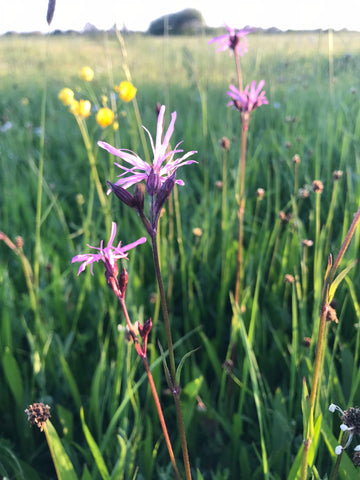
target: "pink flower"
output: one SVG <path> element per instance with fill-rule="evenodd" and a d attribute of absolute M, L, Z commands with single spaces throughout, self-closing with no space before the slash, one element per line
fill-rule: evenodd
<path fill-rule="evenodd" d="M 265 83 L 264 80 L 261 80 L 256 88 L 256 81 L 251 82 L 251 86 L 247 85 L 242 93 L 234 85 L 230 85 L 227 93 L 233 100 L 226 105 L 228 106 L 235 106 L 239 111 L 244 112 L 242 111 L 250 112 L 256 108 L 264 104 L 268 104 L 268 101 L 265 95 L 265 91 L 261 91 Z"/>
<path fill-rule="evenodd" d="M 228 49 L 235 51 L 241 56 L 248 51 L 248 47 L 246 35 L 252 32 L 254 29 L 242 29 L 237 32 L 233 29 L 226 25 L 225 26 L 229 32 L 227 34 L 215 37 L 208 42 L 210 43 L 219 42 L 219 47 L 217 52 L 224 51 Z"/>
<path fill-rule="evenodd" d="M 119 177 L 120 177 L 115 184 L 120 186 L 126 189 L 131 186 L 144 180 L 147 182 L 151 173 L 151 182 L 154 182 L 154 174 L 157 176 L 159 181 L 158 190 L 165 181 L 181 166 L 193 163 L 198 163 L 194 160 L 185 160 L 197 151 L 191 151 L 174 160 L 175 155 L 184 151 L 178 148 L 181 142 L 176 145 L 175 149 L 168 151 L 170 140 L 174 130 L 174 126 L 176 119 L 176 112 L 171 113 L 171 121 L 162 141 L 164 125 L 165 106 L 162 105 L 159 112 L 157 123 L 157 131 L 155 144 L 149 131 L 143 126 L 149 137 L 153 153 L 153 161 L 152 166 L 140 158 L 136 153 L 123 149 L 117 149 L 105 142 L 99 141 L 98 145 L 131 165 L 131 168 L 117 163 L 114 164 L 124 171 Z M 179 179 L 175 182 L 180 185 L 184 185 L 183 181 Z"/>
<path fill-rule="evenodd" d="M 101 261 L 104 263 L 106 271 L 106 275 L 118 277 L 118 268 L 116 264 L 117 260 L 122 259 L 127 259 L 127 253 L 129 250 L 146 241 L 146 237 L 142 237 L 136 241 L 121 248 L 121 241 L 116 247 L 112 245 L 116 234 L 116 223 L 112 221 L 112 226 L 110 238 L 107 246 L 103 249 L 103 241 L 100 242 L 100 247 L 87 246 L 92 249 L 96 250 L 100 253 L 79 254 L 72 258 L 72 263 L 77 262 L 82 262 L 79 268 L 78 275 L 83 272 L 88 265 L 91 264 L 91 273 L 93 276 L 93 263 Z"/>

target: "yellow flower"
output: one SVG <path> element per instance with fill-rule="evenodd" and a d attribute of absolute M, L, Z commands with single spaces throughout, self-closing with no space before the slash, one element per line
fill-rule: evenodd
<path fill-rule="evenodd" d="M 104 128 L 112 124 L 114 120 L 114 112 L 110 109 L 106 107 L 102 108 L 100 108 L 96 116 L 96 120 L 99 125 Z"/>
<path fill-rule="evenodd" d="M 86 66 L 85 66 L 80 70 L 79 74 L 80 78 L 85 81 L 90 82 L 93 80 L 94 76 L 94 72 L 90 67 Z"/>
<path fill-rule="evenodd" d="M 112 127 L 114 131 L 118 130 L 119 126 L 119 124 L 116 120 L 114 123 L 113 121 Z"/>
<path fill-rule="evenodd" d="M 121 99 L 126 102 L 130 102 L 135 96 L 137 91 L 136 87 L 134 87 L 132 83 L 127 81 L 122 81 L 119 86 L 115 86 L 115 91 L 118 92 Z"/>
<path fill-rule="evenodd" d="M 90 101 L 81 99 L 80 101 L 74 100 L 73 101 L 70 106 L 70 112 L 74 114 L 84 118 L 88 117 L 91 113 L 91 103 Z"/>
<path fill-rule="evenodd" d="M 69 88 L 64 88 L 59 92 L 58 96 L 59 100 L 64 104 L 62 105 L 69 106 L 73 102 L 74 98 L 74 92 Z"/>
<path fill-rule="evenodd" d="M 104 108 L 105 107 L 106 107 L 108 99 L 109 98 L 105 95 L 101 95 L 101 102 Z"/>

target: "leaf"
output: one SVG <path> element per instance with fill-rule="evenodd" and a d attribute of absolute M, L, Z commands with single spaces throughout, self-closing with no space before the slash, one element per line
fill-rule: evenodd
<path fill-rule="evenodd" d="M 309 394 L 305 378 L 303 378 L 303 386 L 301 406 L 302 406 L 303 422 L 303 435 L 305 439 L 310 437 L 311 439 L 313 432 L 313 422 L 311 414 L 311 407 Z"/>
<path fill-rule="evenodd" d="M 181 370 L 182 370 L 185 360 L 190 356 L 196 351 L 199 350 L 200 347 L 197 348 L 192 350 L 186 353 L 182 358 L 180 362 L 176 371 L 175 379 L 176 385 L 179 385 L 180 383 Z"/>
<path fill-rule="evenodd" d="M 101 476 L 102 480 L 110 480 L 110 476 L 100 450 L 93 437 L 90 431 L 85 422 L 83 409 L 81 406 L 80 411 L 80 415 L 83 431 L 90 449 L 95 461 Z"/>
<path fill-rule="evenodd" d="M 199 469 L 197 469 L 197 479 L 195 480 L 204 480 L 204 478 L 201 473 Z"/>
<path fill-rule="evenodd" d="M 160 343 L 160 341 L 158 341 L 158 344 L 165 373 L 165 378 L 166 376 L 167 383 L 171 391 L 172 389 L 173 391 L 173 381 L 172 383 L 170 372 L 167 365 L 164 351 Z"/>
<path fill-rule="evenodd" d="M 7 346 L 2 357 L 3 368 L 7 382 L 17 404 L 21 408 L 23 408 L 23 384 L 20 370 L 17 362 L 15 358 Z"/>
<path fill-rule="evenodd" d="M 73 466 L 70 459 L 67 454 L 55 429 L 50 420 L 46 420 L 46 427 L 45 431 L 50 450 L 52 452 L 52 456 L 55 468 L 58 473 L 59 480 L 77 480 L 77 476 Z"/>
<path fill-rule="evenodd" d="M 329 288 L 329 297 L 328 302 L 330 303 L 334 296 L 337 288 L 341 282 L 345 277 L 350 270 L 354 267 L 357 262 L 357 260 L 355 260 L 336 277 L 331 284 Z"/>

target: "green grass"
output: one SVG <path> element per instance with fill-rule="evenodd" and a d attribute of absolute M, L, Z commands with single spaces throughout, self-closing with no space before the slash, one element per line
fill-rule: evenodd
<path fill-rule="evenodd" d="M 235 284 L 237 238 L 236 183 L 240 146 L 239 114 L 226 107 L 226 89 L 235 79 L 233 60 L 227 53 L 218 54 L 206 37 L 153 38 L 137 35 L 125 37 L 128 65 L 135 85 L 142 123 L 155 135 L 157 102 L 166 104 L 167 112 L 178 111 L 173 142 L 184 140 L 183 150 L 198 150 L 198 164 L 182 168 L 179 175 L 187 185 L 178 187 L 161 220 L 160 237 L 161 264 L 168 298 L 177 363 L 190 350 L 201 347 L 185 361 L 181 375 L 183 409 L 193 475 L 211 480 L 295 478 L 296 456 L 302 444 L 302 381 L 311 382 L 322 287 L 329 252 L 336 255 L 359 204 L 360 115 L 359 110 L 360 33 L 334 33 L 334 81 L 330 83 L 327 33 L 272 35 L 254 34 L 249 37 L 249 52 L 241 59 L 245 83 L 264 78 L 269 104 L 253 112 L 249 129 L 246 182 L 244 293 L 241 313 L 233 315 L 230 296 Z M 88 272 L 78 277 L 70 258 L 105 239 L 109 218 L 117 222 L 119 238 L 126 244 L 145 234 L 135 213 L 109 196 L 110 217 L 105 219 L 91 180 L 88 159 L 75 119 L 56 97 L 64 86 L 87 98 L 87 86 L 77 77 L 81 66 L 90 65 L 96 72 L 91 87 L 98 97 L 125 78 L 119 44 L 114 37 L 5 36 L 0 38 L 0 126 L 9 121 L 13 127 L 0 135 L 0 229 L 13 240 L 19 234 L 24 240 L 23 251 L 34 272 L 39 269 L 38 285 L 28 286 L 20 257 L 0 242 L 0 383 L 1 389 L 0 474 L 11 479 L 56 479 L 44 434 L 28 424 L 23 410 L 38 400 L 50 404 L 56 445 L 67 452 L 63 468 L 71 464 L 77 478 L 172 479 L 171 467 L 147 381 L 136 354 L 116 326 L 124 320 L 104 278 L 102 265 L 95 265 L 93 278 Z M 333 449 L 338 442 L 340 420 L 326 409 L 331 402 L 344 408 L 359 405 L 359 269 L 356 265 L 336 292 L 338 324 L 330 323 L 318 407 L 319 422 L 312 478 L 329 477 L 336 460 Z M 154 323 L 148 355 L 179 465 L 181 456 L 173 403 L 168 392 L 157 342 L 166 343 L 158 301 L 153 302 L 156 285 L 149 243 L 130 253 L 127 304 L 134 321 L 152 317 Z M 95 143 L 104 136 L 110 143 L 144 154 L 132 105 L 118 103 L 120 129 L 112 134 L 97 127 L 93 114 L 87 121 L 102 185 L 115 178 L 112 161 Z M 223 155 L 219 140 L 228 136 L 226 214 L 222 225 L 222 192 L 215 183 L 223 178 Z M 40 243 L 36 243 L 36 219 L 40 160 L 44 161 L 41 207 Z M 301 199 L 294 187 L 309 188 L 314 179 L 324 182 L 324 193 Z M 340 464 L 339 479 L 360 478 L 349 459 L 350 447 Z M 343 268 L 358 257 L 360 235 L 357 231 L 345 258 Z M 44 130 L 39 131 L 44 91 L 46 95 Z M 297 153 L 301 159 L 296 178 L 292 157 Z M 343 176 L 336 184 L 331 177 L 334 170 L 343 170 Z M 280 210 L 292 216 L 287 224 L 279 219 Z M 260 203 L 255 193 L 260 186 L 266 191 Z M 286 273 L 295 276 L 295 284 L 284 283 Z M 302 345 L 303 337 L 313 338 L 309 349 Z M 313 239 L 314 246 L 304 249 L 303 239 Z M 194 227 L 202 228 L 202 237 L 193 236 Z"/>

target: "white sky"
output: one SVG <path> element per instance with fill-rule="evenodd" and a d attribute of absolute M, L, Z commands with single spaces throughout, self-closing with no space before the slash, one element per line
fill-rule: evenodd
<path fill-rule="evenodd" d="M 115 22 L 120 30 L 124 25 L 130 30 L 146 31 L 151 21 L 163 15 L 176 12 L 186 8 L 195 8 L 201 12 L 208 26 L 221 26 L 226 23 L 235 28 L 240 28 L 247 25 L 266 28 L 274 26 L 281 29 L 299 29 L 332 28 L 336 30 L 344 28 L 360 31 L 360 4 L 359 0 L 198 0 L 57 0 L 54 18 L 50 28 L 46 24 L 46 15 L 48 0 L 0 0 L 0 34 L 10 31 L 24 32 L 35 31 L 49 32 L 56 29 L 63 30 L 73 29 L 81 31 L 88 22 L 100 29 L 110 29 Z"/>

